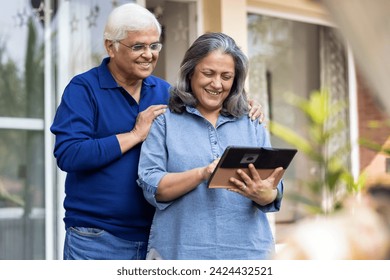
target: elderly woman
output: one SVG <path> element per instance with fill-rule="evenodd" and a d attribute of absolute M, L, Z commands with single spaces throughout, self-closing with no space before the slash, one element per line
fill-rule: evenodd
<path fill-rule="evenodd" d="M 221 33 L 208 33 L 199 37 L 187 51 L 181 65 L 177 86 L 172 89 L 168 111 L 155 119 L 148 136 L 141 149 L 138 183 L 143 190 L 145 197 L 156 209 L 149 239 L 148 258 L 178 259 L 269 259 L 274 250 L 274 239 L 265 213 L 279 210 L 283 191 L 282 182 L 274 189 L 273 183 L 283 169 L 278 168 L 267 178 L 260 178 L 254 166 L 250 165 L 251 176 L 241 172 L 241 180 L 230 178 L 237 188 L 233 189 L 207 189 L 207 182 L 220 156 L 228 145 L 270 147 L 270 142 L 267 132 L 263 125 L 247 117 L 248 103 L 244 85 L 248 68 L 247 58 L 230 37 Z"/>

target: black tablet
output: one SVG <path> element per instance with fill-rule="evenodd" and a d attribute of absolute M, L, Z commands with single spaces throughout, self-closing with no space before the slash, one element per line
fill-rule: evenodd
<path fill-rule="evenodd" d="M 237 169 L 241 169 L 248 174 L 250 174 L 248 167 L 250 163 L 254 164 L 261 178 L 264 179 L 268 177 L 276 168 L 281 167 L 284 169 L 279 178 L 274 183 L 277 185 L 297 152 L 297 149 L 274 148 L 250 147 L 230 146 L 225 149 L 225 150 L 218 164 L 208 182 L 208 188 L 230 188 L 236 186 L 228 181 L 231 176 L 241 180 L 237 173 Z"/>

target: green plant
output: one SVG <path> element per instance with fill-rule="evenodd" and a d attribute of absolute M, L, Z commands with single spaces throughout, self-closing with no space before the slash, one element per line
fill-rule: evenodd
<path fill-rule="evenodd" d="M 356 182 L 342 159 L 345 154 L 349 152 L 349 145 L 341 145 L 335 150 L 331 152 L 328 151 L 329 144 L 333 137 L 337 135 L 345 129 L 345 125 L 338 116 L 345 106 L 342 102 L 334 103 L 330 106 L 330 98 L 327 90 L 318 90 L 311 93 L 308 99 L 301 98 L 292 94 L 286 96 L 287 102 L 301 110 L 308 119 L 307 133 L 307 137 L 300 135 L 291 129 L 276 122 L 270 121 L 269 126 L 271 133 L 296 148 L 307 157 L 318 172 L 313 179 L 302 183 L 305 188 L 305 192 L 291 194 L 290 198 L 304 205 L 307 210 L 311 213 L 318 214 L 327 214 L 341 208 L 343 200 L 347 194 L 359 192 L 364 184 L 364 173 Z"/>

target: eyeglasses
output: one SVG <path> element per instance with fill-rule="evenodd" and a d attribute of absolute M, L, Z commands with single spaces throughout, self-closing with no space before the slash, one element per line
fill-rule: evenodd
<path fill-rule="evenodd" d="M 119 41 L 116 41 L 120 44 L 132 50 L 132 52 L 137 53 L 142 53 L 146 52 L 146 49 L 149 48 L 151 52 L 157 53 L 155 52 L 160 52 L 162 48 L 162 43 L 157 42 L 149 45 L 145 44 L 137 44 L 130 46 L 127 45 Z"/>

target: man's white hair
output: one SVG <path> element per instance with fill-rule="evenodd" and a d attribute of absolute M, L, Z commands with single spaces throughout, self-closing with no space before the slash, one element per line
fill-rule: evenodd
<path fill-rule="evenodd" d="M 158 32 L 161 36 L 161 26 L 156 18 L 153 13 L 141 6 L 137 4 L 133 3 L 128 3 L 120 6 L 114 9 L 110 14 L 107 21 L 104 32 L 104 40 L 108 40 L 117 41 L 121 40 L 127 37 L 129 31 L 142 31 L 154 27 Z"/>

